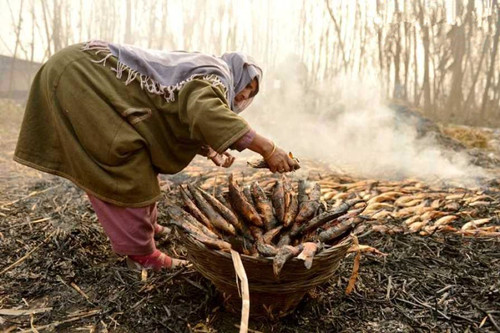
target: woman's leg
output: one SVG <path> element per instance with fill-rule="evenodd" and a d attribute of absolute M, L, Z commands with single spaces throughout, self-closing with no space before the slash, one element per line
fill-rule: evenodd
<path fill-rule="evenodd" d="M 156 249 L 153 237 L 157 214 L 156 211 L 156 204 L 144 207 L 134 208 L 120 207 L 103 201 L 90 194 L 87 194 L 99 220 L 111 242 L 112 247 L 115 252 L 122 255 L 147 255 L 153 253 Z"/>
<path fill-rule="evenodd" d="M 135 268 L 152 268 L 156 270 L 163 268 L 169 268 L 187 265 L 187 261 L 179 259 L 174 259 L 156 249 L 153 236 L 160 226 L 157 223 L 157 208 L 156 203 L 145 207 L 135 208 L 129 208 L 116 206 L 105 202 L 87 193 L 87 194 L 99 220 L 111 242 L 112 248 L 116 253 L 128 256 L 127 262 Z"/>
<path fill-rule="evenodd" d="M 151 205 L 151 219 L 153 226 L 154 231 L 154 235 L 160 237 L 170 234 L 171 230 L 170 228 L 163 226 L 157 223 L 157 205 L 156 203 L 153 205 Z"/>

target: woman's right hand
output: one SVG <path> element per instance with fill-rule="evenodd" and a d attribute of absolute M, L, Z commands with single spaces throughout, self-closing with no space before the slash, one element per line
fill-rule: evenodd
<path fill-rule="evenodd" d="M 300 168 L 300 166 L 297 161 L 291 158 L 283 149 L 276 147 L 275 152 L 265 160 L 269 166 L 269 170 L 274 173 L 275 172 L 283 173 L 292 171 L 296 170 Z"/>
<path fill-rule="evenodd" d="M 256 133 L 254 138 L 248 147 L 251 150 L 260 154 L 264 159 L 268 167 L 271 172 L 278 172 L 282 173 L 296 170 L 300 168 L 298 161 L 292 158 L 282 149 L 278 147 L 270 140 Z"/>

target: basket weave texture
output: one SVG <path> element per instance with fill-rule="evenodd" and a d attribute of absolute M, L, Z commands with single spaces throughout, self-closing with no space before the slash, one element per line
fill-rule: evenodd
<path fill-rule="evenodd" d="M 265 317 L 273 320 L 292 313 L 307 291 L 329 280 L 338 268 L 341 261 L 345 256 L 348 249 L 352 244 L 352 237 L 348 236 L 335 246 L 323 250 L 314 256 L 314 260 L 311 269 L 306 269 L 302 260 L 293 258 L 286 262 L 278 277 L 273 275 L 273 258 L 253 257 L 241 254 L 241 258 L 248 278 L 250 295 L 250 316 L 254 318 Z M 237 288 L 236 277 L 231 256 L 229 253 L 208 248 L 203 244 L 187 235 L 185 244 L 188 251 L 188 257 L 195 269 L 212 282 L 222 294 L 225 308 L 229 311 L 237 313 L 241 311 L 241 299 Z"/>

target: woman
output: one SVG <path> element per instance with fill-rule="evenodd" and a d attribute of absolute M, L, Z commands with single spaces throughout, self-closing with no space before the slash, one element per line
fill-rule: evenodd
<path fill-rule="evenodd" d="M 136 266 L 155 269 L 170 268 L 185 264 L 184 260 L 174 259 L 156 249 L 153 236 L 166 230 L 156 223 L 156 202 L 160 197 L 158 173 L 173 174 L 184 169 L 197 154 L 205 155 L 217 165 L 229 168 L 235 158 L 225 151 L 230 148 L 240 150 L 249 149 L 262 155 L 273 172 L 287 172 L 299 168 L 298 164 L 272 142 L 256 133 L 238 113 L 247 107 L 258 92 L 263 71 L 250 59 L 241 53 L 228 53 L 218 57 L 197 53 L 152 51 L 132 46 L 94 41 L 67 47 L 50 58 L 37 74 L 32 85 L 14 158 L 18 162 L 37 169 L 69 179 L 85 191 L 116 253 L 127 256 L 129 263 Z"/>

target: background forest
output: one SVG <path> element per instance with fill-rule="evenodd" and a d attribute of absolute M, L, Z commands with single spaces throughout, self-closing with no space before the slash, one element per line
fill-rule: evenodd
<path fill-rule="evenodd" d="M 19 59 L 41 62 L 65 46 L 90 39 L 95 39 L 134 44 L 156 49 L 201 51 L 219 55 L 228 50 L 240 50 L 253 55 L 266 71 L 268 87 L 281 87 L 288 80 L 296 80 L 308 98 L 316 98 L 315 91 L 328 92 L 330 82 L 339 77 L 348 77 L 352 80 L 376 82 L 384 99 L 400 101 L 422 110 L 426 116 L 439 121 L 486 126 L 499 125 L 500 101 L 500 63 L 498 47 L 500 31 L 499 3 L 495 0 L 373 0 L 277 1 L 255 0 L 246 1 L 162 0 L 125 0 L 121 1 L 105 0 L 1 0 L 3 25 L 0 43 L 0 53 Z M 16 63 L 13 59 L 10 64 L 10 73 L 3 76 L 3 84 L 12 84 Z M 321 105 L 331 105 L 331 101 L 322 97 Z M 333 99 L 336 94 L 325 94 Z"/>

